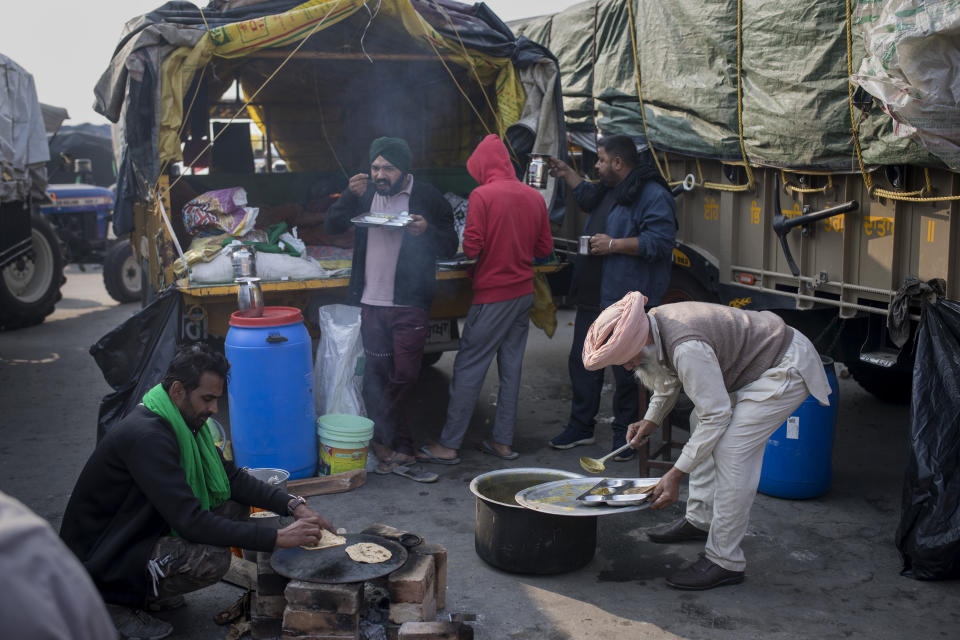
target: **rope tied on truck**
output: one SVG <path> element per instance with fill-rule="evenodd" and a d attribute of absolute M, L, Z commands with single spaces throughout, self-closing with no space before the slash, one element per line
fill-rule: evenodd
<path fill-rule="evenodd" d="M 713 190 L 733 192 L 742 192 L 751 191 L 755 188 L 756 182 L 749 159 L 746 152 L 743 129 L 742 57 L 743 58 L 742 0 L 738 0 L 737 5 L 737 103 L 738 137 L 742 160 L 738 162 L 730 162 L 724 163 L 744 167 L 748 183 L 737 185 L 704 181 L 698 158 L 697 162 L 699 182 L 694 185 Z M 634 63 L 634 73 L 637 86 L 641 120 L 645 137 L 655 164 L 661 175 L 671 187 L 682 184 L 682 181 L 669 182 L 669 171 L 663 168 L 648 134 L 639 69 L 639 59 L 632 3 L 626 2 L 629 19 L 632 51 Z"/>

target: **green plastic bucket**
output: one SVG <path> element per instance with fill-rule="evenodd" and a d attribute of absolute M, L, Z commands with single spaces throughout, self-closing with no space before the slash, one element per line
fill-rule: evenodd
<path fill-rule="evenodd" d="M 317 432 L 319 440 L 319 476 L 327 476 L 352 470 L 365 468 L 366 464 L 368 444 L 373 434 L 374 422 L 366 417 L 344 414 L 327 414 L 317 418 Z"/>

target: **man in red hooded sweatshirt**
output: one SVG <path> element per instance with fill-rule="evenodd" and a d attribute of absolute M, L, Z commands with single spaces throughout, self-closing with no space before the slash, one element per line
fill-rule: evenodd
<path fill-rule="evenodd" d="M 480 186 L 471 193 L 462 244 L 464 253 L 477 261 L 473 269 L 473 301 L 465 322 L 455 362 L 446 422 L 438 443 L 421 447 L 420 461 L 448 464 L 459 463 L 458 452 L 465 435 L 488 368 L 493 358 L 497 357 L 500 383 L 492 438 L 483 441 L 482 451 L 510 461 L 518 456 L 512 449 L 522 364 L 533 300 L 533 257 L 547 257 L 554 247 L 544 196 L 517 179 L 507 149 L 498 136 L 491 134 L 482 140 L 468 160 L 467 169 Z"/>

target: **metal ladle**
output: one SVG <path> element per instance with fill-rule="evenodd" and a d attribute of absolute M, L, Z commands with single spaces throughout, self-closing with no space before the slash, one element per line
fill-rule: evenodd
<path fill-rule="evenodd" d="M 605 461 L 612 457 L 617 455 L 631 447 L 629 442 L 624 445 L 616 449 L 599 459 L 583 456 L 579 461 L 582 468 L 588 472 L 593 473 L 598 473 L 605 470 Z"/>

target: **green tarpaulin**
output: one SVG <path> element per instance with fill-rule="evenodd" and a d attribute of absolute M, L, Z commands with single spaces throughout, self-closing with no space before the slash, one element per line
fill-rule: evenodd
<path fill-rule="evenodd" d="M 634 62 L 636 51 L 649 139 L 656 149 L 732 161 L 742 160 L 738 131 L 741 120 L 746 154 L 752 164 L 851 171 L 859 169 L 854 149 L 849 106 L 846 5 L 842 2 L 778 2 L 743 0 L 739 21 L 737 0 L 597 0 L 578 4 L 559 14 L 510 23 L 513 30 L 549 48 L 559 59 L 568 128 L 598 129 L 604 134 L 643 135 Z M 869 164 L 941 164 L 916 142 L 894 136 L 892 121 L 875 102 L 865 116 L 857 109 L 864 160 Z M 866 52 L 852 3 L 851 69 L 858 69 Z M 630 38 L 630 12 L 636 29 L 636 50 Z M 738 80 L 738 32 L 742 48 Z M 738 82 L 743 93 L 738 102 Z"/>

